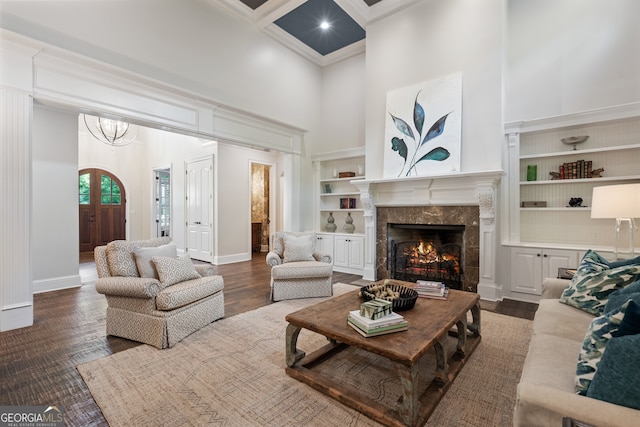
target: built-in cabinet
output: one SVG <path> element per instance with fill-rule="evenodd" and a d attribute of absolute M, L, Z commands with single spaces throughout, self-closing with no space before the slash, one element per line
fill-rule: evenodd
<path fill-rule="evenodd" d="M 316 155 L 312 156 L 316 191 L 314 215 L 314 220 L 318 234 L 318 248 L 323 248 L 323 252 L 332 254 L 335 271 L 345 272 L 355 274 L 362 274 L 364 266 L 364 211 L 361 205 L 360 192 L 354 182 L 365 178 L 364 164 L 365 166 L 364 147 Z M 336 231 L 331 231 L 330 221 L 331 217 Z M 353 232 L 347 231 L 353 225 Z"/>
<path fill-rule="evenodd" d="M 577 267 L 583 253 L 590 248 L 608 255 L 615 243 L 614 219 L 591 219 L 591 203 L 593 187 L 600 186 L 640 182 L 640 169 L 637 164 L 640 157 L 640 103 L 529 121 L 509 123 L 505 125 L 505 158 L 509 175 L 502 193 L 507 205 L 508 219 L 502 226 L 503 245 L 509 246 L 511 280 L 503 296 L 530 300 L 532 295 L 539 296 L 544 277 L 556 277 L 558 267 Z M 566 143 L 569 138 L 588 136 L 586 140 L 573 146 Z"/>
<path fill-rule="evenodd" d="M 355 274 L 361 274 L 364 267 L 364 237 L 362 236 L 336 234 L 334 237 L 334 270 Z"/>
<path fill-rule="evenodd" d="M 548 277 L 557 277 L 559 268 L 573 268 L 577 267 L 579 258 L 579 251 L 573 250 L 566 250 L 535 248 L 514 247 L 511 250 L 512 275 L 511 280 L 511 291 L 521 293 L 539 296 L 542 292 L 542 284 L 544 279 Z"/>

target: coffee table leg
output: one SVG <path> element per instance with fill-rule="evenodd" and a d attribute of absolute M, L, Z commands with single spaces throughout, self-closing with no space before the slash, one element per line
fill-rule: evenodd
<path fill-rule="evenodd" d="M 288 323 L 286 330 L 286 363 L 288 367 L 292 367 L 305 356 L 305 352 L 297 349 L 297 342 L 299 334 L 302 328 L 296 326 Z"/>
<path fill-rule="evenodd" d="M 435 379 L 443 385 L 447 384 L 449 380 L 449 372 L 448 357 L 446 347 L 439 341 L 437 341 L 434 346 L 436 354 L 436 360 L 437 364 L 435 374 Z"/>
<path fill-rule="evenodd" d="M 477 336 L 480 336 L 481 332 L 481 311 L 479 302 L 471 308 L 471 310 L 473 321 L 471 324 L 468 324 L 468 329 Z"/>
<path fill-rule="evenodd" d="M 467 338 L 467 332 L 468 323 L 467 319 L 466 314 L 456 323 L 457 331 L 458 338 L 457 349 L 455 356 L 460 359 L 464 359 L 465 355 L 466 346 Z"/>
<path fill-rule="evenodd" d="M 418 383 L 417 379 L 418 375 L 418 369 L 416 365 L 410 367 L 396 362 L 395 364 L 396 370 L 400 378 L 403 394 L 397 404 L 397 410 L 403 421 L 407 425 L 414 426 L 417 422 L 420 407 L 419 398 Z"/>

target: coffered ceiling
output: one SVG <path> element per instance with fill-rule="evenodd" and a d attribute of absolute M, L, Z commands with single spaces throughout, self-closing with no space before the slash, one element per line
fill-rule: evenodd
<path fill-rule="evenodd" d="M 366 25 L 391 14 L 419 0 L 206 0 L 221 6 L 299 54 L 321 66 L 328 65 L 365 51 Z"/>

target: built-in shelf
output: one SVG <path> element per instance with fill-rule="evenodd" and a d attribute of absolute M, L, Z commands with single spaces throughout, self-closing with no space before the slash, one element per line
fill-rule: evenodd
<path fill-rule="evenodd" d="M 621 181 L 640 180 L 640 175 L 629 175 L 625 176 L 612 176 L 596 178 L 565 179 L 553 180 L 527 181 L 521 181 L 520 185 L 524 186 L 529 185 L 545 185 L 568 184 L 575 184 L 582 183 L 597 184 L 598 182 L 617 181 Z"/>
<path fill-rule="evenodd" d="M 521 155 L 520 158 L 522 160 L 544 158 L 555 157 L 559 157 L 595 153 L 612 152 L 617 151 L 638 149 L 640 148 L 640 144 L 632 144 L 630 145 L 619 146 L 609 147 L 602 147 L 587 149 L 571 150 L 567 151 L 539 153 L 540 154 Z"/>

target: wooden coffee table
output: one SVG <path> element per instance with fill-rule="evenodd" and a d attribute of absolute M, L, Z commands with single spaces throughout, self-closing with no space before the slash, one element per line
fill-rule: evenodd
<path fill-rule="evenodd" d="M 419 298 L 413 309 L 401 312 L 410 325 L 408 331 L 366 338 L 354 331 L 346 322 L 349 311 L 357 310 L 362 302 L 357 290 L 311 306 L 287 315 L 286 348 L 287 374 L 296 379 L 388 426 L 411 426 L 422 425 L 429 417 L 465 363 L 480 341 L 480 315 L 479 296 L 473 293 L 451 290 L 446 301 Z M 333 356 L 339 357 L 339 352 L 351 346 L 385 357 L 392 362 L 401 380 L 402 393 L 395 408 L 381 408 L 380 403 L 314 371 L 313 367 Z M 297 347 L 298 335 L 303 328 L 328 337 L 328 344 L 308 355 Z M 435 349 L 436 363 L 435 379 L 429 384 L 420 386 L 417 380 L 419 371 L 418 362 L 431 349 Z M 457 335 L 457 350 L 449 355 L 443 341 L 450 335 Z M 473 322 L 468 323 L 467 314 L 470 310 Z M 413 287 L 412 283 L 402 283 L 408 287 Z"/>

